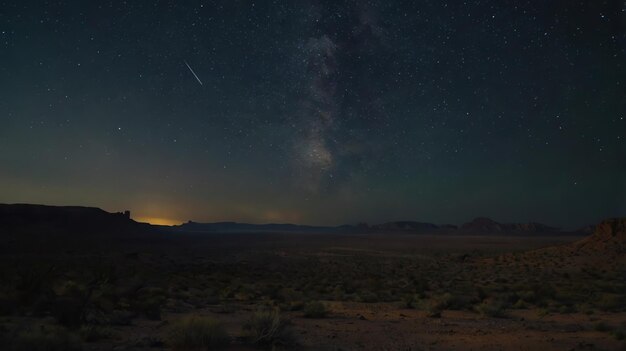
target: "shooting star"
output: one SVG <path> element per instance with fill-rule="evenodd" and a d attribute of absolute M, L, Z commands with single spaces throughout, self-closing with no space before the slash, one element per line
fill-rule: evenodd
<path fill-rule="evenodd" d="M 204 85 L 203 84 L 199 78 L 187 62 L 185 59 L 184 62 L 190 71 L 194 76 L 199 83 L 200 85 Z"/>

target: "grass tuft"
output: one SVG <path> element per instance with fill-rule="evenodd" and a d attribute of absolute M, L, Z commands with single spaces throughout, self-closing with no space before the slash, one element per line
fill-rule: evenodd
<path fill-rule="evenodd" d="M 204 349 L 213 349 L 225 346 L 230 342 L 230 338 L 221 323 L 211 318 L 193 315 L 186 316 L 173 323 L 170 333 L 169 344 L 175 350 Z"/>

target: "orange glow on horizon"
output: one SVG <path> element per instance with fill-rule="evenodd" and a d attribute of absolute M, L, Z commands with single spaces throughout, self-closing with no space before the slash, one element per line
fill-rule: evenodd
<path fill-rule="evenodd" d="M 154 217 L 136 217 L 138 218 L 133 218 L 135 221 L 140 222 L 147 223 L 155 225 L 170 225 L 168 226 L 182 224 L 182 221 L 173 219 L 160 218 Z"/>

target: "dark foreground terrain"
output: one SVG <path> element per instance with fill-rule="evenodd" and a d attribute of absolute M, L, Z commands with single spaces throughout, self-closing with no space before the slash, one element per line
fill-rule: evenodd
<path fill-rule="evenodd" d="M 0 256 L 0 343 L 3 350 L 204 350 L 221 349 L 244 350 L 261 348 L 322 350 L 626 350 L 626 262 L 624 252 L 625 220 L 609 220 L 599 225 L 591 236 L 516 236 L 372 234 L 167 233 L 142 226 L 94 228 L 70 231 L 62 224 L 46 235 L 46 228 L 28 228 L 14 223 L 3 228 Z"/>

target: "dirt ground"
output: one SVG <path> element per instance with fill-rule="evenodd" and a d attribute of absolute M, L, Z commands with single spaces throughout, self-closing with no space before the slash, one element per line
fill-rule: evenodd
<path fill-rule="evenodd" d="M 623 322 L 626 315 L 602 313 L 592 316 L 578 313 L 563 315 L 558 314 L 540 315 L 538 310 L 515 311 L 506 318 L 489 318 L 465 311 L 445 311 L 440 318 L 428 318 L 424 312 L 410 309 L 400 309 L 394 304 L 375 304 L 328 302 L 333 313 L 326 318 L 318 319 L 303 318 L 301 313 L 287 313 L 300 344 L 293 349 L 316 350 L 625 350 L 625 341 L 619 341 L 604 332 L 593 330 L 593 326 L 600 322 L 616 326 Z M 155 349 L 149 345 L 151 340 L 161 340 L 166 337 L 168 321 L 180 318 L 181 314 L 169 314 L 161 321 L 144 321 L 132 327 L 121 327 L 117 329 L 119 341 L 118 349 Z M 242 337 L 240 326 L 245 317 L 254 310 L 254 306 L 240 306 L 237 312 L 225 314 L 210 308 L 193 311 L 198 314 L 222 320 L 235 340 L 232 346 L 226 349 L 239 350 L 252 350 L 256 348 L 237 343 L 237 339 Z M 113 345 L 110 340 L 85 345 L 87 350 L 109 350 Z"/>

